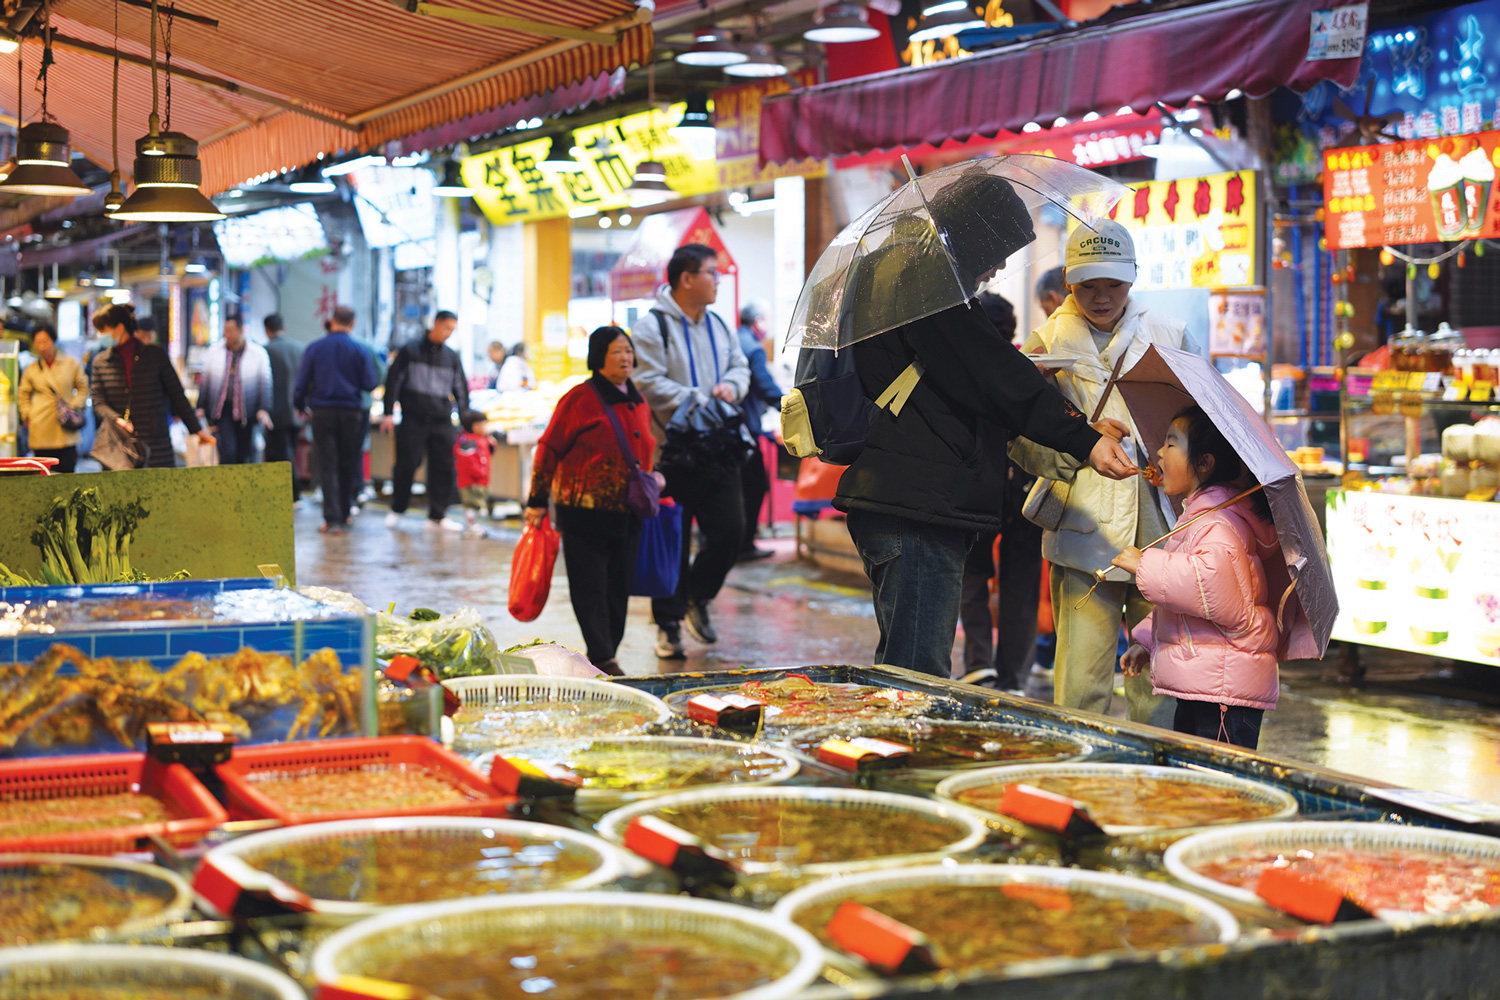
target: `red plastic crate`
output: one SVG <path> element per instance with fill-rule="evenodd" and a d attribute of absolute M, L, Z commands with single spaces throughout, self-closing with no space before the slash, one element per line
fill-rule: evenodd
<path fill-rule="evenodd" d="M 189 847 L 230 818 L 224 809 L 186 767 L 179 764 L 163 765 L 141 754 L 99 754 L 0 762 L 0 802 L 49 800 L 69 796 L 97 797 L 128 792 L 141 792 L 162 802 L 173 818 L 167 821 L 79 831 L 0 838 L 0 852 L 48 852 L 107 854 L 136 850 L 147 837 L 157 835 L 176 847 Z"/>
<path fill-rule="evenodd" d="M 401 816 L 504 816 L 517 798 L 498 794 L 487 779 L 461 758 L 423 736 L 392 736 L 388 737 L 333 739 L 272 744 L 237 749 L 230 761 L 215 767 L 223 786 L 225 801 L 237 818 L 277 819 L 288 825 L 341 820 Z M 472 793 L 473 799 L 456 799 L 450 804 L 304 813 L 293 812 L 259 790 L 255 776 L 277 772 L 335 772 L 392 767 L 402 765 L 422 766 L 440 774 Z"/>

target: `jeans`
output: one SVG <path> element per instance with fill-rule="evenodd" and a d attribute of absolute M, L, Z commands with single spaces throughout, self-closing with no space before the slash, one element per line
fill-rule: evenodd
<path fill-rule="evenodd" d="M 739 468 L 687 469 L 664 469 L 667 482 L 662 494 L 672 497 L 682 508 L 683 543 L 678 587 L 674 596 L 652 600 L 653 620 L 659 624 L 678 622 L 685 616 L 688 603 L 705 604 L 717 596 L 729 571 L 733 568 L 741 551 L 744 529 L 742 489 Z M 698 527 L 699 543 L 697 557 L 690 559 L 690 526 L 695 520 Z"/>
<path fill-rule="evenodd" d="M 215 434 L 220 464 L 248 464 L 253 460 L 254 454 L 253 438 L 254 421 L 236 421 L 228 417 L 220 419 L 215 426 Z"/>
<path fill-rule="evenodd" d="M 323 495 L 323 512 L 325 523 L 332 525 L 347 525 L 349 512 L 361 477 L 364 429 L 369 420 L 366 412 L 356 408 L 338 408 L 331 407 L 312 410 L 311 425 Z"/>
<path fill-rule="evenodd" d="M 294 503 L 299 499 L 300 493 L 299 484 L 295 461 L 295 452 L 298 430 L 294 425 L 274 427 L 265 432 L 265 448 L 264 461 L 269 462 L 286 462 L 291 464 L 292 499 Z"/>
<path fill-rule="evenodd" d="M 569 585 L 571 603 L 586 645 L 586 656 L 596 665 L 614 659 L 625 631 L 630 587 L 641 532 L 640 521 L 632 516 L 629 530 L 623 535 L 600 534 L 569 527 L 563 531 L 562 551 Z"/>
<path fill-rule="evenodd" d="M 881 513 L 857 510 L 847 513 L 848 529 L 872 584 L 875 611 L 880 635 L 874 662 L 904 667 L 946 679 L 950 677 L 964 563 L 977 533 Z"/>
<path fill-rule="evenodd" d="M 1251 749 L 1257 749 L 1264 710 L 1232 705 L 1177 699 L 1173 727 L 1174 731 Z"/>
<path fill-rule="evenodd" d="M 456 468 L 453 450 L 457 440 L 457 433 L 450 420 L 403 419 L 395 430 L 395 461 L 391 510 L 399 514 L 405 512 L 409 506 L 414 475 L 425 458 L 427 467 L 428 518 L 435 521 L 442 520 L 448 506 L 456 500 Z"/>

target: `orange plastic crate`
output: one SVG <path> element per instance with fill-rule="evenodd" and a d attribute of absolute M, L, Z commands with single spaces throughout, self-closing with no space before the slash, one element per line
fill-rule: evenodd
<path fill-rule="evenodd" d="M 224 809 L 186 767 L 179 764 L 163 765 L 141 754 L 100 754 L 0 762 L 0 803 L 39 801 L 70 797 L 92 798 L 137 791 L 163 802 L 172 819 L 106 828 L 0 838 L 0 852 L 48 852 L 107 854 L 137 850 L 150 835 L 159 836 L 175 847 L 189 847 L 230 818 Z"/>
<path fill-rule="evenodd" d="M 277 819 L 288 825 L 339 820 L 402 816 L 504 816 L 516 797 L 498 795 L 486 778 L 459 757 L 423 736 L 393 736 L 389 737 L 335 739 L 263 745 L 236 750 L 230 761 L 215 767 L 223 786 L 225 801 L 237 818 Z M 294 774 L 384 769 L 403 766 L 423 767 L 444 777 L 466 791 L 472 798 L 456 796 L 452 804 L 413 806 L 393 805 L 368 809 L 303 813 L 292 811 L 259 789 L 256 777 L 285 771 Z"/>

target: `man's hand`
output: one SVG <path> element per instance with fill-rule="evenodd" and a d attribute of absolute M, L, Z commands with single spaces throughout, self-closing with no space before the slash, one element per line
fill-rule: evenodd
<path fill-rule="evenodd" d="M 269 430 L 273 428 L 274 422 L 268 411 L 264 410 L 259 410 L 256 414 L 256 418 L 264 429 Z"/>
<path fill-rule="evenodd" d="M 395 425 L 394 415 L 387 415 L 382 418 L 380 425 L 381 432 L 387 434 L 391 433 Z"/>
<path fill-rule="evenodd" d="M 713 387 L 712 394 L 715 397 L 731 404 L 736 402 L 737 398 L 737 390 L 731 385 L 724 382 L 719 382 Z"/>
<path fill-rule="evenodd" d="M 1126 546 L 1112 561 L 1112 565 L 1121 568 L 1134 575 L 1138 570 L 1142 555 L 1142 551 L 1134 546 Z"/>
<path fill-rule="evenodd" d="M 1137 643 L 1132 643 L 1120 660 L 1121 669 L 1126 677 L 1133 677 L 1138 676 L 1144 671 L 1150 671 L 1150 655 L 1144 647 Z"/>
<path fill-rule="evenodd" d="M 1122 480 L 1137 474 L 1138 470 L 1133 462 L 1122 449 L 1117 441 L 1108 436 L 1102 436 L 1090 452 L 1088 463 L 1100 475 L 1117 480 Z"/>
<path fill-rule="evenodd" d="M 201 444 L 206 445 L 215 444 L 215 436 L 211 430 L 206 428 L 199 431 L 196 436 Z"/>
<path fill-rule="evenodd" d="M 1106 417 L 1092 424 L 1092 428 L 1102 435 L 1118 442 L 1130 434 L 1130 430 L 1127 425 L 1116 419 Z"/>
<path fill-rule="evenodd" d="M 307 409 L 296 410 L 295 415 L 298 421 L 304 425 L 309 424 L 311 420 L 311 411 Z"/>
<path fill-rule="evenodd" d="M 547 513 L 547 507 L 527 507 L 523 513 L 523 517 L 527 526 L 534 527 L 538 526 Z"/>

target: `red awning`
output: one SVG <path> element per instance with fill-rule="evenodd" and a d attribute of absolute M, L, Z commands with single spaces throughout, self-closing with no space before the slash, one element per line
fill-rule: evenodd
<path fill-rule="evenodd" d="M 654 298 L 659 286 L 666 281 L 666 266 L 677 247 L 690 243 L 700 243 L 711 247 L 718 254 L 718 267 L 722 275 L 737 274 L 737 268 L 708 212 L 702 206 L 650 215 L 641 222 L 630 248 L 619 258 L 609 275 L 610 293 L 612 301 Z"/>
<path fill-rule="evenodd" d="M 1252 97 L 1265 97 L 1281 85 L 1303 92 L 1326 78 L 1348 88 L 1357 78 L 1360 59 L 1307 61 L 1314 0 L 1225 0 L 1134 16 L 964 58 L 809 88 L 767 100 L 762 107 L 760 152 L 763 163 L 845 155 L 1019 130 L 1030 121 L 1048 125 L 1060 117 L 1072 120 L 1091 112 L 1106 114 L 1127 106 L 1141 113 L 1158 101 L 1179 107 L 1196 95 L 1215 102 L 1237 88 Z"/>

